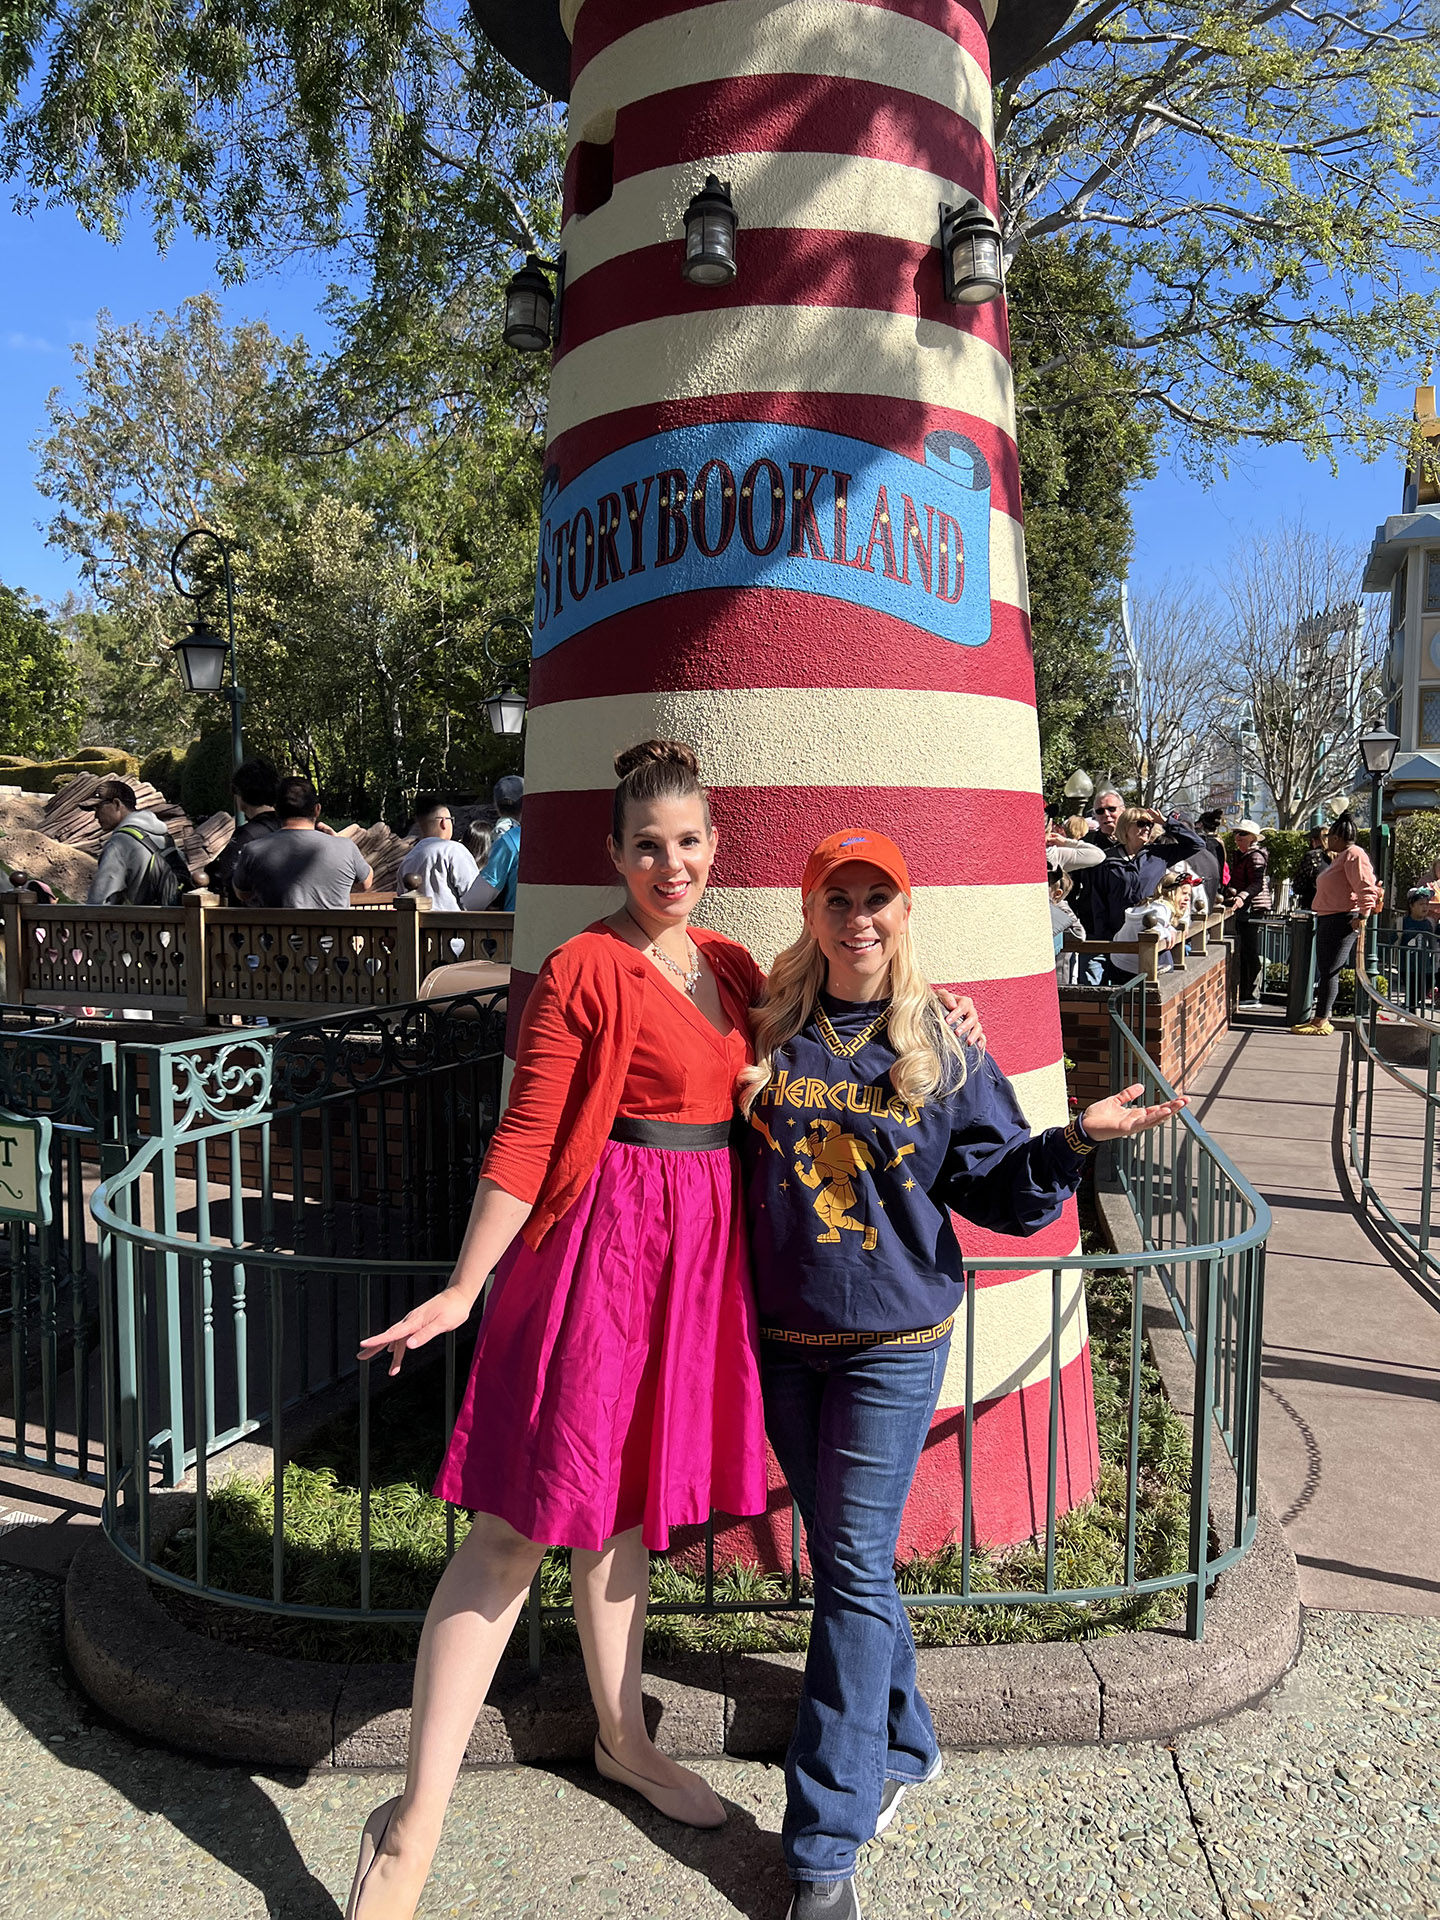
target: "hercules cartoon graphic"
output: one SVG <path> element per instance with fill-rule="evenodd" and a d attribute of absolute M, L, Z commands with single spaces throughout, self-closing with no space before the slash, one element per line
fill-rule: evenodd
<path fill-rule="evenodd" d="M 877 1243 L 877 1229 L 851 1216 L 850 1209 L 856 1204 L 855 1174 L 874 1168 L 873 1150 L 860 1138 L 842 1132 L 836 1123 L 826 1120 L 813 1121 L 798 1145 L 798 1151 L 808 1156 L 812 1165 L 807 1169 L 798 1158 L 794 1169 L 804 1185 L 817 1190 L 812 1205 L 827 1230 L 817 1236 L 818 1243 L 839 1243 L 842 1228 L 863 1233 L 863 1250 L 873 1251 Z"/>

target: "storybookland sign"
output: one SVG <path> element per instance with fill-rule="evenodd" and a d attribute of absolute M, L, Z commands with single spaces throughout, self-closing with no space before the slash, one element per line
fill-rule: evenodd
<path fill-rule="evenodd" d="M 990 468 L 980 448 L 962 434 L 943 430 L 927 436 L 923 463 L 851 437 L 773 424 L 737 422 L 682 429 L 645 440 L 606 457 L 543 502 L 533 648 L 537 658 L 602 620 L 674 594 L 713 588 L 765 587 L 836 599 L 894 616 L 963 646 L 984 645 L 991 632 L 989 577 Z"/>

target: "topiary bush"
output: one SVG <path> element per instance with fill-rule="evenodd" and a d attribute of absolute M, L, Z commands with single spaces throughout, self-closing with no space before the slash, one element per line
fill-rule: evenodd
<path fill-rule="evenodd" d="M 199 821 L 215 813 L 228 810 L 231 804 L 230 783 L 233 770 L 231 734 L 228 723 L 223 729 L 209 732 L 192 744 L 185 756 L 180 779 L 180 803 L 192 821 Z"/>
<path fill-rule="evenodd" d="M 184 768 L 189 748 L 162 747 L 152 752 L 140 763 L 139 774 L 141 779 L 158 788 L 171 803 L 180 803 Z"/>
<path fill-rule="evenodd" d="M 1402 908 L 1409 889 L 1426 881 L 1434 864 L 1440 857 L 1440 811 L 1427 810 L 1407 816 L 1396 825 L 1393 841 L 1394 885 L 1391 898 Z"/>
<path fill-rule="evenodd" d="M 32 761 L 13 770 L 13 782 L 29 792 L 54 793 L 70 781 L 83 775 L 87 777 L 108 776 L 131 780 L 139 776 L 139 761 L 135 756 L 121 749 L 101 747 L 82 750 L 86 757 L 78 753 L 49 761 Z"/>

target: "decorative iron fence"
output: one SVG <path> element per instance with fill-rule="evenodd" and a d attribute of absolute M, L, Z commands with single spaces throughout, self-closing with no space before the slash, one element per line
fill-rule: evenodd
<path fill-rule="evenodd" d="M 95 1196 L 105 1278 L 107 1529 L 117 1548 L 156 1581 L 229 1606 L 312 1620 L 413 1624 L 424 1609 L 374 1604 L 373 1427 L 392 1384 L 382 1370 L 351 1362 L 360 1332 L 377 1328 L 449 1274 L 498 1093 L 503 994 L 292 1027 L 284 1033 L 148 1050 L 151 1139 Z M 955 1589 L 906 1595 L 911 1607 L 1034 1606 L 1184 1592 L 1188 1633 L 1201 1635 L 1207 1587 L 1253 1540 L 1263 1248 L 1270 1217 L 1263 1201 L 1188 1114 L 1117 1155 L 1115 1173 L 1145 1243 L 1142 1254 L 967 1260 L 967 1271 L 1049 1274 L 1049 1348 L 1033 1356 L 1049 1383 L 1041 1589 L 1002 1592 L 979 1578 L 973 1563 L 976 1287 L 967 1287 L 955 1334 L 966 1380 L 957 1461 L 963 1489 Z M 349 1604 L 317 1603 L 287 1565 L 284 1473 L 271 1478 L 269 1578 L 263 1591 L 236 1591 L 210 1572 L 211 1456 L 265 1423 L 277 1464 L 286 1458 L 286 1421 L 296 1405 L 356 1373 L 359 1542 L 348 1557 Z M 1123 1566 L 1113 1583 L 1068 1587 L 1058 1573 L 1062 1331 L 1075 1322 L 1085 1274 L 1123 1275 L 1129 1299 Z M 1145 1314 L 1159 1298 L 1173 1315 L 1194 1363 L 1187 1564 L 1157 1577 L 1143 1572 L 1138 1518 Z M 194 1468 L 194 1557 L 182 1572 L 155 1546 L 151 1496 Z M 1143 980 L 1118 990 L 1113 1003 L 1115 1072 L 1156 1099 L 1170 1095 L 1132 1024 Z M 460 1385 L 456 1336 L 448 1337 L 439 1367 L 436 1454 L 454 1419 Z M 713 1519 L 706 1541 L 704 1602 L 658 1605 L 653 1611 L 753 1611 L 758 1602 L 716 1598 Z M 1211 1542 L 1212 1468 L 1217 1436 L 1233 1480 L 1223 1538 Z M 787 1597 L 759 1602 L 766 1612 L 801 1610 L 798 1519 L 792 1518 Z M 530 1602 L 531 1661 L 539 1660 L 542 1611 L 538 1583 Z M 455 1514 L 448 1513 L 447 1550 L 454 1550 Z"/>
<path fill-rule="evenodd" d="M 5 1268 L 0 1299 L 0 1460 L 85 1481 L 100 1470 L 101 1452 L 98 1413 L 98 1292 L 93 1235 L 87 1235 L 89 1192 L 104 1174 L 117 1172 L 128 1156 L 116 1042 L 85 1037 L 63 1016 L 0 1007 L 0 1120 L 43 1120 L 48 1126 L 45 1152 L 37 1157 L 34 1205 L 26 1219 L 14 1205 L 0 1226 Z M 0 1194 L 6 1203 L 28 1197 L 17 1189 Z"/>
<path fill-rule="evenodd" d="M 1363 1204 L 1372 1205 L 1414 1256 L 1423 1279 L 1440 1282 L 1440 1258 L 1436 1255 L 1435 1178 L 1437 1116 L 1440 1112 L 1440 1008 L 1436 1001 L 1435 953 L 1402 947 L 1394 936 L 1381 936 L 1377 965 L 1386 971 L 1377 977 L 1357 954 L 1357 1011 L 1350 1057 L 1351 1073 L 1348 1139 L 1350 1164 L 1360 1182 Z M 1386 1088 L 1401 1095 L 1400 1100 L 1382 1098 Z"/>
<path fill-rule="evenodd" d="M 1374 965 L 1370 977 L 1371 988 L 1389 1007 L 1426 1020 L 1440 1020 L 1440 939 L 1433 935 L 1421 939 L 1382 929 L 1374 935 Z"/>
<path fill-rule="evenodd" d="M 221 908 L 196 891 L 173 908 L 52 905 L 12 899 L 4 905 L 5 994 L 12 1004 L 68 1008 L 132 1009 L 205 1021 L 230 1016 L 293 1018 L 335 1007 L 398 1006 L 415 1001 L 427 972 L 452 961 L 480 959 L 509 964 L 514 914 L 493 912 L 435 913 L 417 896 L 336 911 Z"/>

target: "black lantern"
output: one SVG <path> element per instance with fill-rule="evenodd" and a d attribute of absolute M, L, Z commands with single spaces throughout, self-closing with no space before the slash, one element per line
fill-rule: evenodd
<path fill-rule="evenodd" d="M 710 173 L 702 190 L 692 198 L 685 215 L 685 248 L 682 272 L 688 281 L 701 285 L 724 285 L 736 277 L 735 237 L 738 224 L 729 186 Z"/>
<path fill-rule="evenodd" d="M 944 296 L 950 304 L 980 305 L 995 299 L 1003 293 L 1002 236 L 996 220 L 978 199 L 971 197 L 956 207 L 940 203 L 940 239 Z"/>
<path fill-rule="evenodd" d="M 186 637 L 174 645 L 171 650 L 178 655 L 185 690 L 195 693 L 219 692 L 222 688 L 224 666 L 230 650 L 229 641 L 200 619 L 196 619 Z"/>
<path fill-rule="evenodd" d="M 532 253 L 506 286 L 502 339 L 507 346 L 522 352 L 544 352 L 550 346 L 552 334 L 552 316 L 556 296 L 546 272 L 547 263 Z"/>
<path fill-rule="evenodd" d="M 490 725 L 495 734 L 505 736 L 519 735 L 522 731 L 527 708 L 526 697 L 511 686 L 489 697 L 485 703 Z"/>
<path fill-rule="evenodd" d="M 1382 778 L 1390 772 L 1399 746 L 1399 738 L 1385 726 L 1381 717 L 1360 737 L 1359 744 L 1366 771 L 1374 778 Z"/>

